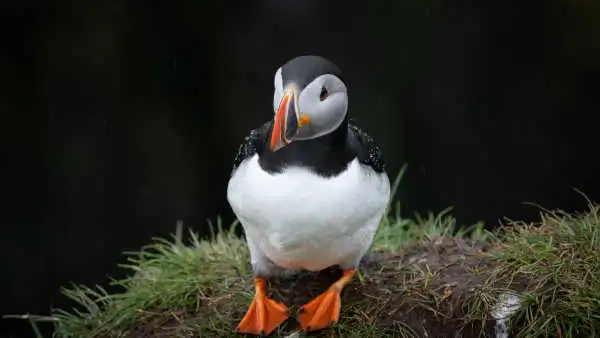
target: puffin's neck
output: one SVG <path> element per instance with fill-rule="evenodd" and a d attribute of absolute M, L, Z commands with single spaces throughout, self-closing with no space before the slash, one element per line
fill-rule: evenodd
<path fill-rule="evenodd" d="M 272 173 L 281 172 L 285 167 L 294 166 L 305 167 L 318 174 L 325 177 L 334 176 L 345 170 L 348 164 L 353 158 L 352 154 L 348 146 L 348 118 L 347 116 L 337 129 L 330 133 L 314 139 L 294 141 L 285 147 L 275 152 L 265 149 L 259 159 L 259 163 L 264 170 Z"/>

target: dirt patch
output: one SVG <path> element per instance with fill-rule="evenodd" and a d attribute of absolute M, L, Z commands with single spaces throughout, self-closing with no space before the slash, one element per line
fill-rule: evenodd
<path fill-rule="evenodd" d="M 489 245 L 456 238 L 440 238 L 406 247 L 400 252 L 392 254 L 371 254 L 364 260 L 360 270 L 364 280 L 355 279 L 343 292 L 341 322 L 333 328 L 310 334 L 307 336 L 338 337 L 478 337 L 491 330 L 493 323 L 485 318 L 472 318 L 468 304 L 475 304 L 472 297 L 479 297 L 483 290 L 490 287 L 488 281 L 495 268 L 483 253 L 490 249 Z M 241 306 L 227 297 L 221 297 L 201 304 L 195 313 L 175 312 L 171 318 L 146 322 L 128 337 L 221 336 L 226 332 L 233 336 L 234 328 L 247 310 L 250 300 Z M 269 295 L 296 310 L 329 287 L 342 274 L 338 268 L 332 268 L 316 273 L 303 273 L 295 278 L 270 280 Z M 275 336 L 283 336 L 298 330 L 298 325 L 292 316 Z M 239 286 L 244 290 L 252 291 L 252 279 L 248 277 L 239 277 Z M 216 313 L 229 319 L 227 323 L 215 322 L 212 318 Z M 202 327 L 194 332 L 190 331 L 182 332 L 181 327 Z M 480 316 L 482 311 L 472 311 Z M 515 284 L 519 290 L 523 287 Z M 480 306 L 487 306 L 483 301 Z"/>

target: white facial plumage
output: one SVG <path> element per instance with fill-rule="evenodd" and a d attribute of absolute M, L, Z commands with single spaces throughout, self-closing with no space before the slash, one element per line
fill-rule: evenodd
<path fill-rule="evenodd" d="M 310 124 L 298 129 L 298 133 L 293 140 L 304 140 L 316 138 L 329 133 L 336 129 L 343 121 L 347 114 L 348 102 L 348 96 L 346 86 L 340 78 L 331 74 L 324 74 L 317 77 L 307 85 L 298 93 L 296 112 L 307 116 L 310 120 Z M 279 68 L 275 74 L 274 83 L 274 91 L 273 106 L 274 112 L 276 112 L 282 99 L 286 88 L 283 87 L 282 68 Z M 289 83 L 288 86 L 295 86 L 295 83 Z"/>

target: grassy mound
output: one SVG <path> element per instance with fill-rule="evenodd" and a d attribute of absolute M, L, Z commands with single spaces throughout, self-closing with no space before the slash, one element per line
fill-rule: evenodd
<path fill-rule="evenodd" d="M 335 327 L 309 335 L 333 337 L 454 337 L 458 331 L 466 338 L 509 327 L 511 336 L 584 337 L 600 336 L 600 206 L 592 205 L 587 213 L 575 215 L 546 211 L 538 224 L 511 222 L 495 233 L 484 232 L 479 224 L 466 232 L 453 233 L 454 220 L 445 214 L 410 220 L 394 217 L 384 220 L 374 242 L 373 248 L 360 267 L 361 278 L 357 278 L 344 290 L 341 320 Z M 81 306 L 68 312 L 58 309 L 49 317 L 29 317 L 35 321 L 53 320 L 58 337 L 184 337 L 188 336 L 235 337 L 234 329 L 249 305 L 253 295 L 251 271 L 246 243 L 231 231 L 220 231 L 210 240 L 201 240 L 193 233 L 189 233 L 189 242 L 184 244 L 181 227 L 172 240 L 159 240 L 129 257 L 126 267 L 132 271 L 132 278 L 114 282 L 123 286 L 123 293 L 109 295 L 100 288 L 74 286 L 63 291 Z M 341 272 L 331 269 L 318 273 L 307 273 L 290 280 L 272 280 L 269 289 L 271 297 L 295 308 L 326 289 Z M 511 295 L 518 295 L 516 311 L 510 318 L 510 323 L 500 319 L 502 300 Z M 294 336 L 298 325 L 292 318 L 272 337 Z"/>

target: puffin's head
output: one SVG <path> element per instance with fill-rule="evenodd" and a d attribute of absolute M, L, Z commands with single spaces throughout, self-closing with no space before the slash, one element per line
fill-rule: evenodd
<path fill-rule="evenodd" d="M 296 140 L 306 140 L 320 137 L 337 129 L 346 117 L 348 103 L 347 88 L 340 78 L 341 72 L 335 64 L 319 56 L 301 56 L 288 61 L 276 71 L 274 82 L 275 88 L 273 103 L 275 113 L 270 145 L 271 151 L 276 151 Z"/>

